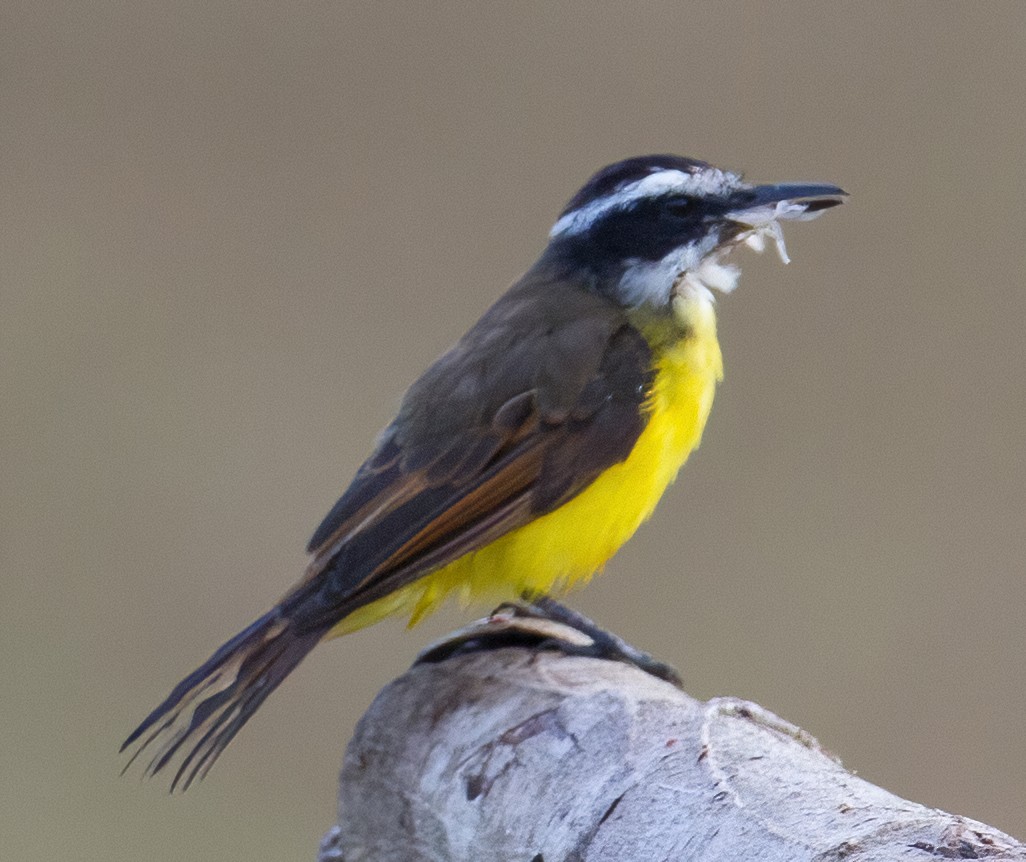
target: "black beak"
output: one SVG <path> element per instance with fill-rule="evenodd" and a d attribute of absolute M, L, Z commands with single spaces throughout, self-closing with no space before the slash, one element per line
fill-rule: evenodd
<path fill-rule="evenodd" d="M 754 226 L 777 220 L 806 220 L 814 218 L 826 210 L 842 203 L 847 194 L 843 189 L 830 184 L 787 183 L 756 186 L 736 191 L 729 196 L 726 217 L 732 221 Z"/>

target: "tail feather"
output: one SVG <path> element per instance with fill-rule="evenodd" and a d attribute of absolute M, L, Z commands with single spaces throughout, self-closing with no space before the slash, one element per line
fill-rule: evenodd
<path fill-rule="evenodd" d="M 275 608 L 224 644 L 202 665 L 179 683 L 162 703 L 130 734 L 121 747 L 122 752 L 137 745 L 125 770 L 147 749 L 154 752 L 145 769 L 147 777 L 164 770 L 180 752 L 182 757 L 171 783 L 171 790 L 185 790 L 196 780 L 204 777 L 224 749 L 267 697 L 316 645 L 323 635 L 323 629 L 299 630 Z"/>

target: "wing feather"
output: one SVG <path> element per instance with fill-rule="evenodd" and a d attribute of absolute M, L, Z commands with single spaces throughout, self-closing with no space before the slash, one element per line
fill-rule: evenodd
<path fill-rule="evenodd" d="M 347 615 L 552 510 L 581 491 L 606 468 L 626 458 L 646 423 L 645 400 L 651 385 L 651 357 L 646 342 L 614 304 L 587 290 L 553 292 L 551 275 L 536 269 L 501 298 L 453 349 L 432 366 L 411 388 L 396 420 L 383 433 L 374 452 L 313 535 L 309 547 L 312 557 L 304 579 L 266 614 L 219 648 L 206 662 L 185 678 L 127 739 L 122 748 L 155 750 L 146 771 L 151 775 L 181 757 L 171 786 L 183 789 L 202 776 L 256 709 L 327 632 Z"/>
<path fill-rule="evenodd" d="M 593 331 L 578 328 L 592 354 L 577 362 L 590 372 L 585 376 L 579 368 L 568 368 L 568 377 L 577 376 L 578 386 L 553 392 L 541 380 L 533 388 L 513 394 L 476 424 L 449 435 L 448 447 L 435 435 L 411 433 L 402 427 L 403 413 L 385 433 L 377 451 L 313 537 L 320 540 L 301 588 L 303 601 L 291 603 L 304 628 L 324 626 L 520 526 L 578 494 L 606 468 L 626 458 L 645 425 L 644 403 L 650 386 L 650 354 L 646 342 L 634 328 L 622 323 L 596 345 Z M 568 347 L 562 351 L 563 361 L 573 363 L 573 352 Z"/>

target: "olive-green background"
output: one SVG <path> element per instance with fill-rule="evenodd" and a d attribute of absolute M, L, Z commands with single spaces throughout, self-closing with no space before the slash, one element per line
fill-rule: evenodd
<path fill-rule="evenodd" d="M 177 680 L 276 598 L 302 570 L 304 542 L 390 417 L 405 386 L 532 261 L 562 204 L 594 168 L 627 155 L 668 150 L 705 158 L 759 181 L 834 181 L 853 193 L 849 205 L 787 231 L 793 264 L 739 252 L 746 273 L 737 292 L 719 303 L 727 373 L 703 444 L 654 518 L 574 604 L 681 669 L 695 696 L 743 695 L 804 726 L 862 776 L 909 797 L 1026 835 L 1026 432 L 1023 218 L 1026 195 L 1026 3 L 983 3 L 213 3 L 31 3 L 0 8 L 0 348 L 3 502 L 0 649 L 0 856 L 14 860 L 310 859 L 333 817 L 336 771 L 356 717 L 427 641 L 483 610 L 451 610 L 411 633 L 396 621 L 320 648 L 263 708 L 202 786 L 170 799 L 165 783 L 118 777 L 117 743 Z"/>

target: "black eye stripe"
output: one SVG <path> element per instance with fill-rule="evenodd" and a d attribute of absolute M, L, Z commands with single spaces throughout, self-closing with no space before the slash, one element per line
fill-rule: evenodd
<path fill-rule="evenodd" d="M 679 216 L 684 216 L 691 215 L 695 210 L 694 202 L 688 199 L 677 199 L 663 203 L 663 208 L 672 215 Z"/>
<path fill-rule="evenodd" d="M 668 201 L 650 199 L 637 202 L 635 206 L 609 212 L 597 220 L 584 232 L 573 239 L 591 260 L 617 264 L 627 259 L 658 260 L 675 249 L 694 241 L 708 228 L 702 218 L 700 201 L 674 201 L 683 204 L 678 212 L 672 212 Z"/>

